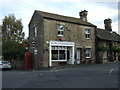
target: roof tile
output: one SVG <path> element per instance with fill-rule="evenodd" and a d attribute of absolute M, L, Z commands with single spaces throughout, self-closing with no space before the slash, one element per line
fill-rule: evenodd
<path fill-rule="evenodd" d="M 112 32 L 107 30 L 97 28 L 96 33 L 97 31 L 97 37 L 99 37 L 101 39 L 105 40 L 116 41 L 120 42 L 120 34 L 119 36 L 116 32 Z"/>
<path fill-rule="evenodd" d="M 37 13 L 45 18 L 53 19 L 61 21 L 73 23 L 80 24 L 87 26 L 97 27 L 95 26 L 97 25 L 94 25 L 88 22 L 81 20 L 83 19 L 77 18 L 66 16 L 60 15 L 52 13 L 45 12 L 37 10 L 34 11 L 37 12 Z"/>

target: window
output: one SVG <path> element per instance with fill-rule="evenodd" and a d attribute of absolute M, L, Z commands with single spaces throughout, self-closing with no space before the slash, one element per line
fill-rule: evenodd
<path fill-rule="evenodd" d="M 52 53 L 51 51 L 52 55 L 52 60 L 58 60 L 67 61 L 67 57 L 66 53 L 67 51 L 67 47 L 61 46 L 52 46 Z"/>
<path fill-rule="evenodd" d="M 37 37 L 37 26 L 35 26 L 33 27 L 34 37 Z"/>
<path fill-rule="evenodd" d="M 90 58 L 91 56 L 91 49 L 90 48 L 86 48 L 86 53 L 85 51 L 86 55 L 86 58 Z"/>
<path fill-rule="evenodd" d="M 58 36 L 63 36 L 64 30 L 64 26 L 63 25 L 59 25 L 58 28 Z"/>
<path fill-rule="evenodd" d="M 59 50 L 59 59 L 61 60 L 65 60 L 66 59 L 65 55 L 66 57 L 65 52 L 65 50 Z"/>
<path fill-rule="evenodd" d="M 85 37 L 86 39 L 90 39 L 90 29 L 85 29 Z"/>
<path fill-rule="evenodd" d="M 52 50 L 52 60 L 58 60 L 58 50 Z"/>

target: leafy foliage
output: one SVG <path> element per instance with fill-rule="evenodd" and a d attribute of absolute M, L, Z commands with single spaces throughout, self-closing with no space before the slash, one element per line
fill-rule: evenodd
<path fill-rule="evenodd" d="M 13 40 L 17 42 L 22 42 L 24 38 L 25 34 L 22 29 L 23 29 L 23 25 L 22 24 L 21 19 L 19 19 L 17 20 L 14 15 L 15 14 L 10 14 L 12 15 L 7 16 L 9 17 L 5 16 L 5 18 L 3 20 L 2 30 L 3 38 L 2 38 L 4 41 Z"/>
<path fill-rule="evenodd" d="M 117 46 L 112 46 L 110 49 L 111 51 L 120 52 L 120 48 L 116 47 Z"/>
<path fill-rule="evenodd" d="M 102 47 L 98 47 L 98 50 L 103 52 L 108 50 L 108 47 L 100 46 Z"/>
<path fill-rule="evenodd" d="M 23 58 L 23 54 L 24 56 L 25 49 L 22 44 L 22 43 L 24 39 L 25 33 L 23 31 L 23 26 L 21 20 L 22 19 L 19 19 L 17 20 L 14 15 L 15 14 L 10 14 L 9 16 L 5 16 L 4 20 L 3 18 L 2 31 L 2 37 L 3 35 L 2 40 L 2 54 L 4 59 L 9 60 L 18 58 L 22 60 Z"/>
<path fill-rule="evenodd" d="M 115 46 L 110 47 L 110 48 L 102 46 L 97 48 L 99 49 L 97 50 L 104 52 L 104 51 L 108 51 L 108 50 L 116 52 L 120 52 L 120 48 L 119 48 Z"/>

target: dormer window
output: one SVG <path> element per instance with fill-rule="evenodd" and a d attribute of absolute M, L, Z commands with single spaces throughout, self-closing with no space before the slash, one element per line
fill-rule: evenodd
<path fill-rule="evenodd" d="M 63 25 L 59 25 L 58 28 L 58 36 L 63 36 L 64 30 L 64 26 Z"/>
<path fill-rule="evenodd" d="M 90 39 L 90 29 L 85 29 L 85 37 L 86 39 Z"/>

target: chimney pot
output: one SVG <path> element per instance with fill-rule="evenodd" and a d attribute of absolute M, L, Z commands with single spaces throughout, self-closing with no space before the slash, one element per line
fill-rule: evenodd
<path fill-rule="evenodd" d="M 112 31 L 112 25 L 111 27 L 112 20 L 109 18 L 104 20 L 105 30 Z"/>
<path fill-rule="evenodd" d="M 83 21 L 87 21 L 87 17 L 88 11 L 84 10 L 84 11 L 79 12 L 80 19 L 85 20 Z"/>

